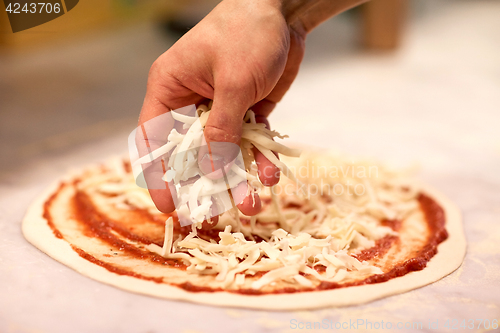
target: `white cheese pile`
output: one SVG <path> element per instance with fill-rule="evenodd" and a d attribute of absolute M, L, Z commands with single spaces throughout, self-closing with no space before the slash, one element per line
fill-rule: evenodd
<path fill-rule="evenodd" d="M 398 234 L 388 227 L 380 225 L 382 220 L 402 219 L 418 207 L 415 190 L 400 182 L 398 175 L 381 166 L 364 162 L 350 162 L 343 158 L 317 154 L 303 156 L 299 159 L 278 160 L 271 151 L 297 157 L 300 151 L 291 149 L 273 141 L 274 137 L 282 137 L 276 132 L 267 130 L 263 124 L 256 124 L 253 112 L 249 111 L 245 118 L 241 147 L 246 175 L 252 191 L 257 191 L 265 204 L 262 212 L 252 217 L 244 216 L 235 209 L 222 214 L 216 227 L 219 231 L 219 241 L 200 239 L 195 223 L 191 233 L 184 238 L 174 239 L 173 226 L 174 220 L 170 217 L 166 223 L 163 249 L 153 243 L 146 248 L 165 257 L 182 259 L 189 265 L 187 272 L 198 275 L 212 274 L 219 285 L 225 288 L 249 288 L 259 289 L 277 282 L 304 287 L 313 287 L 321 281 L 341 282 L 349 278 L 352 273 L 361 276 L 383 273 L 379 268 L 360 261 L 351 255 L 375 245 L 376 239 Z M 115 195 L 109 198 L 119 208 L 136 207 L 149 210 L 152 214 L 159 214 L 145 190 L 137 187 L 129 176 L 125 177 L 117 163 L 113 175 L 83 185 L 101 192 Z M 289 177 L 272 188 L 264 188 L 258 180 L 251 147 L 256 147 Z M 210 111 L 202 108 L 200 120 L 202 126 L 204 117 Z M 324 266 L 324 272 L 319 273 L 316 266 Z M 261 277 L 254 277 L 257 272 L 265 272 Z M 322 166 L 328 166 L 329 170 L 323 171 Z"/>
<path fill-rule="evenodd" d="M 241 182 L 248 182 L 250 193 L 260 189 L 261 185 L 256 176 L 256 171 L 251 166 L 254 160 L 251 148 L 256 147 L 288 176 L 293 178 L 293 173 L 289 172 L 286 166 L 276 158 L 272 151 L 288 156 L 297 157 L 301 154 L 299 150 L 289 148 L 273 141 L 273 137 L 282 137 L 276 132 L 266 129 L 264 124 L 256 124 L 254 112 L 249 111 L 243 123 L 241 149 L 242 154 L 238 154 L 233 161 L 226 164 L 229 168 L 221 178 L 215 179 L 203 174 L 198 164 L 198 155 L 203 139 L 203 130 L 210 113 L 207 106 L 201 105 L 193 116 L 186 115 L 172 111 L 168 113 L 175 121 L 181 124 L 186 133 L 179 133 L 174 126 L 168 136 L 168 143 L 132 162 L 132 169 L 161 158 L 167 168 L 163 180 L 169 183 L 180 222 L 182 226 L 194 223 L 199 229 L 203 221 L 230 209 L 243 200 L 244 196 L 235 201 L 228 190 L 236 188 Z M 214 203 L 218 203 L 217 207 L 212 207 Z"/>
<path fill-rule="evenodd" d="M 320 239 L 312 237 L 309 233 L 300 233 L 293 235 L 280 228 L 273 231 L 271 240 L 258 242 L 246 239 L 241 232 L 231 232 L 231 225 L 226 226 L 219 234 L 220 239 L 218 243 L 209 242 L 199 238 L 194 231 L 183 239 L 179 239 L 174 242 L 171 254 L 169 250 L 171 243 L 172 222 L 170 217 L 167 223 L 164 248 L 160 248 L 153 244 L 148 246 L 149 249 L 166 257 L 186 259 L 190 264 L 187 271 L 196 274 L 216 274 L 215 280 L 221 282 L 223 288 L 238 286 L 244 284 L 245 276 L 252 276 L 258 272 L 268 272 L 251 284 L 252 288 L 259 289 L 268 284 L 277 280 L 293 281 L 305 287 L 313 287 L 313 282 L 298 273 L 306 273 L 320 280 L 339 282 L 347 275 L 348 271 L 355 270 L 365 274 L 378 274 L 383 272 L 378 268 L 369 265 L 365 262 L 361 262 L 348 254 L 347 250 L 338 248 L 338 244 L 332 236 Z M 317 265 L 322 265 L 326 267 L 326 274 L 322 277 L 313 267 Z"/>

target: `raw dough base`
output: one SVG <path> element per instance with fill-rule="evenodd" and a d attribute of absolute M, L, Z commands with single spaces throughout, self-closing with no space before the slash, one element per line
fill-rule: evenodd
<path fill-rule="evenodd" d="M 466 243 L 463 231 L 461 215 L 458 207 L 442 194 L 426 185 L 417 187 L 424 193 L 428 195 L 438 202 L 445 211 L 448 238 L 438 246 L 438 252 L 428 263 L 424 270 L 412 272 L 400 277 L 381 283 L 350 287 L 321 291 L 284 294 L 257 295 L 253 296 L 227 292 L 189 292 L 177 287 L 153 282 L 113 273 L 100 266 L 92 263 L 81 257 L 73 250 L 68 242 L 55 236 L 43 216 L 44 203 L 57 189 L 60 183 L 58 182 L 33 202 L 29 208 L 22 224 L 22 230 L 26 239 L 35 246 L 56 260 L 93 279 L 125 290 L 161 298 L 194 302 L 209 305 L 274 310 L 293 310 L 348 306 L 361 304 L 385 297 L 402 293 L 430 284 L 448 275 L 460 267 L 466 252 Z"/>

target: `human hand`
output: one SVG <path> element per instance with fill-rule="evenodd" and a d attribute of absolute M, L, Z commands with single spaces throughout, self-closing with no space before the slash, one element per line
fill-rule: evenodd
<path fill-rule="evenodd" d="M 139 122 L 141 124 L 166 112 L 191 104 L 198 104 L 207 99 L 213 100 L 212 111 L 205 127 L 204 134 L 207 142 L 229 142 L 240 145 L 242 121 L 246 111 L 251 107 L 256 114 L 257 121 L 268 124 L 266 118 L 288 89 L 296 76 L 304 53 L 305 30 L 298 24 L 292 26 L 287 23 L 281 9 L 276 2 L 225 0 L 167 51 L 156 60 L 150 70 L 147 91 Z M 279 181 L 279 169 L 271 163 L 258 151 L 254 150 L 255 157 L 259 172 L 259 178 L 264 185 L 271 186 Z M 159 210 L 168 213 L 175 209 L 168 187 L 164 189 L 149 189 L 152 198 Z M 237 206 L 245 215 L 255 215 L 260 209 L 260 200 L 257 195 L 255 198 L 248 197 Z M 150 147 L 155 145 L 154 138 L 148 138 Z M 159 178 L 161 169 L 156 171 Z"/>

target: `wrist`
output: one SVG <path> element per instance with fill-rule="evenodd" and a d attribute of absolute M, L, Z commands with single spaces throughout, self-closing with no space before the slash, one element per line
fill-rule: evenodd
<path fill-rule="evenodd" d="M 303 30 L 304 34 L 308 33 L 321 23 L 329 18 L 369 0 L 268 0 L 271 4 L 280 10 L 288 25 L 294 27 L 299 30 Z"/>
<path fill-rule="evenodd" d="M 308 11 L 324 0 L 278 0 L 280 7 L 280 9 L 286 21 L 289 25 L 293 24 L 302 17 L 305 16 Z"/>

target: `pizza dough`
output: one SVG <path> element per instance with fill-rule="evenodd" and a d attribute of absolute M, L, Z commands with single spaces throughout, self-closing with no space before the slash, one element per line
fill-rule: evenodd
<path fill-rule="evenodd" d="M 460 266 L 465 255 L 466 245 L 462 228 L 460 212 L 452 202 L 440 193 L 428 186 L 412 185 L 415 190 L 428 196 L 442 207 L 446 218 L 446 230 L 449 237 L 438 246 L 437 253 L 432 257 L 423 270 L 409 272 L 403 276 L 392 278 L 385 282 L 370 284 L 356 285 L 328 290 L 305 291 L 255 294 L 240 293 L 218 287 L 211 290 L 200 288 L 181 288 L 175 284 L 184 281 L 185 270 L 171 269 L 164 278 L 168 283 L 161 283 L 158 279 L 152 278 L 148 280 L 143 277 L 165 274 L 165 268 L 156 266 L 141 258 L 129 258 L 121 253 L 127 249 L 118 249 L 106 244 L 99 243 L 89 230 L 82 230 L 73 219 L 69 204 L 75 193 L 75 180 L 91 182 L 97 178 L 91 175 L 104 166 L 99 166 L 87 169 L 81 174 L 71 175 L 62 182 L 58 182 L 32 203 L 23 221 L 23 233 L 28 241 L 55 259 L 79 272 L 96 280 L 130 291 L 162 298 L 189 301 L 211 305 L 277 310 L 311 309 L 332 306 L 343 306 L 360 304 L 384 297 L 401 293 L 427 285 L 451 273 Z M 64 227 L 56 232 L 47 215 L 46 206 L 50 200 L 59 200 L 57 209 L 51 211 L 54 218 Z M 162 226 L 151 223 L 150 228 L 161 234 Z M 133 267 L 133 273 L 124 273 L 119 269 L 123 267 Z M 104 265 L 102 260 L 109 260 L 115 268 Z M 416 226 L 422 218 L 412 214 Z M 85 253 L 95 254 L 94 260 L 85 257 Z M 101 208 L 106 211 L 104 203 Z M 84 248 L 84 253 L 78 250 Z"/>

